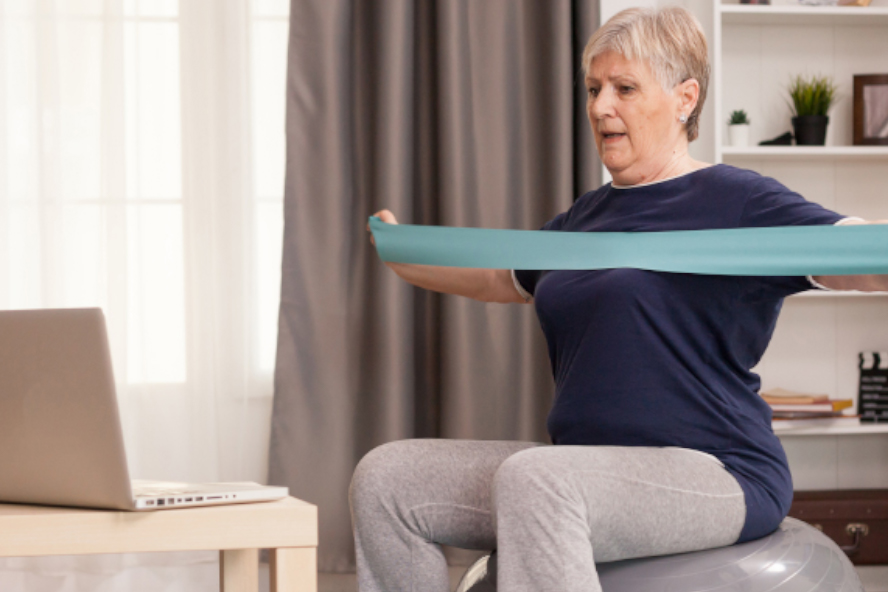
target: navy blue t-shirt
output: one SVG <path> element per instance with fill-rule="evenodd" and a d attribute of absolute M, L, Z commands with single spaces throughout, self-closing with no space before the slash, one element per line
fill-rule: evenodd
<path fill-rule="evenodd" d="M 556 445 L 678 446 L 709 453 L 721 460 L 743 489 L 747 509 L 746 520 L 738 542 L 759 538 L 775 530 L 787 513 L 792 499 L 792 481 L 783 449 L 771 428 L 771 410 L 758 394 L 760 378 L 749 370 L 760 361 L 773 332 L 784 297 L 811 288 L 806 277 L 739 277 L 655 272 L 631 269 L 571 271 L 515 271 L 517 280 L 534 296 L 537 313 L 547 340 L 557 395 L 548 418 L 548 431 Z M 775 180 L 747 170 L 720 164 L 648 186 L 613 188 L 610 183 L 581 197 L 570 209 L 544 225 L 545 231 L 659 231 L 834 224 L 843 217 L 803 198 Z"/>

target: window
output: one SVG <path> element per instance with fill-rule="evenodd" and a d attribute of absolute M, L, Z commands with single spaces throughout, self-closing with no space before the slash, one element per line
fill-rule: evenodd
<path fill-rule="evenodd" d="M 280 0 L 123 0 L 114 3 L 101 0 L 0 0 L 0 308 L 101 306 L 107 314 L 117 380 L 130 385 L 188 385 L 198 366 L 230 372 L 233 359 L 243 369 L 243 385 L 269 396 L 276 344 L 282 240 L 285 143 L 284 118 L 289 2 Z"/>

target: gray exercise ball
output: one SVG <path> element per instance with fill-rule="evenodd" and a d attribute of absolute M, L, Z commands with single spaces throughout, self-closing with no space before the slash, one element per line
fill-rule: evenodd
<path fill-rule="evenodd" d="M 683 554 L 628 560 L 597 565 L 603 592 L 820 592 L 865 592 L 851 562 L 840 548 L 820 531 L 805 523 L 792 518 L 786 518 L 775 532 L 761 539 L 727 547 Z M 457 587 L 456 592 L 495 592 L 495 553 L 491 562 L 484 556 L 470 567 Z"/>

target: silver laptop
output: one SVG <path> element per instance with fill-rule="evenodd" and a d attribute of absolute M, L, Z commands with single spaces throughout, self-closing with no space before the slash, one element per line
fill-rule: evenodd
<path fill-rule="evenodd" d="M 274 500 L 288 496 L 288 489 L 248 483 L 187 484 L 130 480 L 125 454 L 104 317 L 101 309 L 58 309 L 48 310 L 0 311 L 0 502 L 71 506 L 135 511 Z"/>

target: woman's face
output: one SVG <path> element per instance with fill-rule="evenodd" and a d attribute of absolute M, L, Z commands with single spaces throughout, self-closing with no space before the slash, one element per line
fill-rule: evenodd
<path fill-rule="evenodd" d="M 687 152 L 687 137 L 684 125 L 678 121 L 681 114 L 689 115 L 696 103 L 696 95 L 692 105 L 688 106 L 685 86 L 696 81 L 686 81 L 671 91 L 665 92 L 648 65 L 641 61 L 629 60 L 617 53 L 608 52 L 594 57 L 586 77 L 587 95 L 587 112 L 601 160 L 608 169 L 617 184 L 633 184 L 653 180 L 681 154 Z"/>

